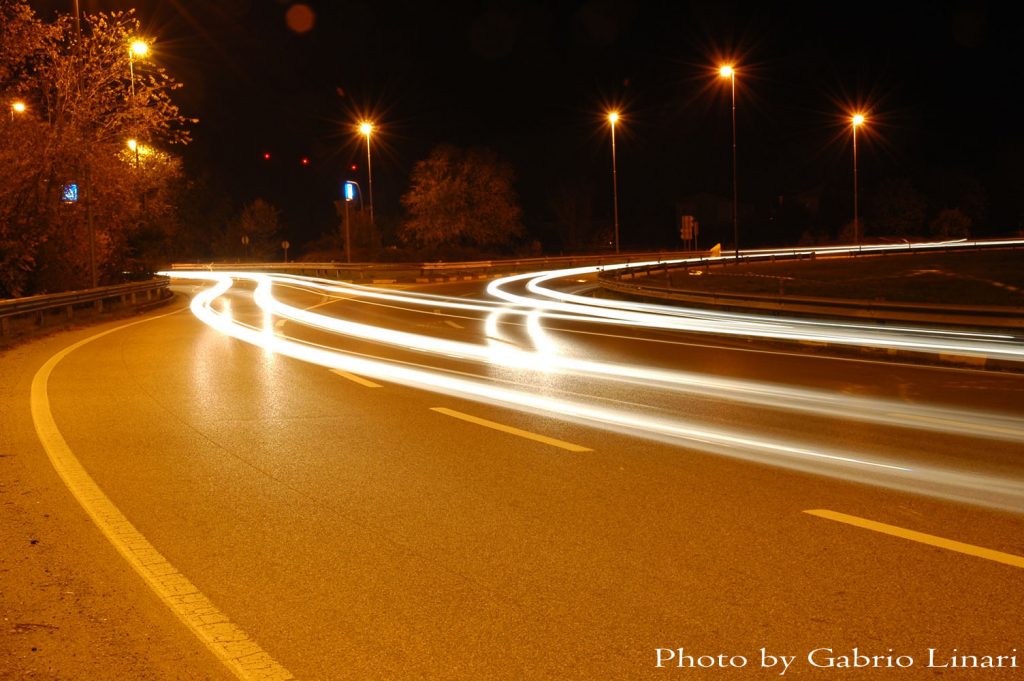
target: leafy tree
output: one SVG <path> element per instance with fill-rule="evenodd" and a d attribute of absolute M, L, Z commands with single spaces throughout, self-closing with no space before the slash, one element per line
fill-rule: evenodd
<path fill-rule="evenodd" d="M 276 238 L 280 231 L 280 211 L 267 201 L 258 198 L 245 206 L 236 218 L 228 223 L 215 244 L 215 250 L 218 255 L 230 257 L 243 253 L 249 257 L 265 261 L 273 258 L 279 248 L 279 243 Z M 243 246 L 242 237 L 248 237 L 249 245 Z"/>
<path fill-rule="evenodd" d="M 499 160 L 493 151 L 482 149 L 463 150 L 452 146 L 444 145 L 435 148 L 428 157 L 414 165 L 409 191 L 401 198 L 409 216 L 399 232 L 403 241 L 420 246 L 433 247 L 442 245 L 490 247 L 505 246 L 522 233 L 521 210 L 513 187 L 514 173 L 509 165 Z"/>
<path fill-rule="evenodd" d="M 130 12 L 85 15 L 80 39 L 72 17 L 63 14 L 50 24 L 38 20 L 24 0 L 0 0 L 0 19 L 4 20 L 0 43 L 0 101 L 24 100 L 28 109 L 22 114 L 0 117 L 0 133 L 5 143 L 0 149 L 0 297 L 86 286 L 89 282 L 90 223 L 98 272 L 102 278 L 113 279 L 128 257 L 132 232 L 153 227 L 170 228 L 177 200 L 169 190 L 180 186 L 181 168 L 176 159 L 156 147 L 188 141 L 187 122 L 170 99 L 170 93 L 180 85 L 162 69 L 137 61 L 133 84 L 130 77 L 128 43 L 139 31 L 139 23 Z M 76 205 L 61 202 L 62 186 L 72 182 L 78 184 L 81 198 Z M 141 141 L 149 156 L 125 154 L 125 143 L 130 137 Z"/>
<path fill-rule="evenodd" d="M 593 198 L 587 187 L 579 184 L 570 185 L 563 182 L 549 199 L 549 208 L 555 219 L 555 229 L 563 248 L 572 251 L 590 249 L 599 245 L 598 241 L 600 237 L 598 229 L 595 225 Z"/>
<path fill-rule="evenodd" d="M 905 178 L 887 180 L 875 191 L 869 203 L 869 223 L 873 233 L 888 236 L 919 236 L 924 232 L 927 201 L 924 195 L 918 191 L 910 180 Z"/>
<path fill-rule="evenodd" d="M 930 172 L 926 178 L 926 186 L 928 191 L 930 208 L 929 213 L 936 216 L 946 209 L 957 209 L 969 220 L 969 227 L 983 226 L 986 222 L 988 201 L 987 193 L 981 182 L 976 178 L 954 169 L 941 169 Z"/>
<path fill-rule="evenodd" d="M 965 238 L 969 236 L 972 223 L 971 219 L 960 209 L 943 209 L 929 224 L 929 236 L 941 239 L 950 239 Z"/>

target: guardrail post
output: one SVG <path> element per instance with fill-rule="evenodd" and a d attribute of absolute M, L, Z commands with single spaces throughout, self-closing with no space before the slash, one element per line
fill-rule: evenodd
<path fill-rule="evenodd" d="M 103 300 L 104 299 L 97 299 L 95 303 L 95 308 L 97 313 L 102 313 L 104 309 Z"/>
<path fill-rule="evenodd" d="M 8 335 L 9 331 L 9 321 L 7 317 L 0 317 L 0 336 L 4 336 Z"/>
<path fill-rule="evenodd" d="M 73 304 L 69 304 L 66 308 L 66 316 L 68 321 L 72 321 L 73 317 L 73 312 L 74 308 Z"/>

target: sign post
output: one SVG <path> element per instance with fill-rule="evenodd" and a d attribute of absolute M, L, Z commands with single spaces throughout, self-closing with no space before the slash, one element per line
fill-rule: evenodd
<path fill-rule="evenodd" d="M 356 195 L 357 185 L 354 181 L 346 181 L 344 184 L 344 190 L 343 194 L 344 202 L 345 249 L 346 255 L 346 263 L 351 263 L 351 245 L 350 226 L 349 205 L 354 199 Z"/>
<path fill-rule="evenodd" d="M 682 215 L 681 220 L 680 237 L 684 244 L 692 250 L 697 250 L 697 240 L 699 224 L 693 215 Z"/>

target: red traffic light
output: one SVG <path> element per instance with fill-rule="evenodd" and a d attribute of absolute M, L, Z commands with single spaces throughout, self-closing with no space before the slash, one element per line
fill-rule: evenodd
<path fill-rule="evenodd" d="M 310 162 L 308 157 L 303 157 L 301 160 L 301 164 L 305 166 L 309 165 Z"/>
<path fill-rule="evenodd" d="M 271 156 L 272 155 L 268 152 L 265 152 L 263 155 L 264 160 L 270 160 Z"/>
<path fill-rule="evenodd" d="M 352 164 L 351 163 L 350 170 L 354 171 L 358 170 L 358 168 L 357 164 Z"/>

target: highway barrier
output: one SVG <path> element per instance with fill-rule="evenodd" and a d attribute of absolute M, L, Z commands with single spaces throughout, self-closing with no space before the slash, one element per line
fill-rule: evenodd
<path fill-rule="evenodd" d="M 694 258 L 684 263 L 649 264 L 602 272 L 599 276 L 600 286 L 606 291 L 646 301 L 743 311 L 839 318 L 850 318 L 880 322 L 900 322 L 1011 329 L 1024 329 L 1024 307 L 988 306 L 956 306 L 927 303 L 911 303 L 871 300 L 798 296 L 787 295 L 781 292 L 776 295 L 694 290 L 673 286 L 656 286 L 642 280 L 654 274 L 664 274 L 668 282 L 672 271 L 708 271 L 712 268 L 727 268 L 739 263 L 828 258 L 872 257 L 913 252 L 946 252 L 970 249 L 993 249 L 1020 248 L 1019 239 L 1009 243 L 994 241 L 940 245 L 909 244 L 907 249 L 874 250 L 869 247 L 841 249 L 830 249 L 825 251 L 795 250 L 785 253 L 743 253 L 738 261 L 730 256 Z"/>
<path fill-rule="evenodd" d="M 9 336 L 15 332 L 43 328 L 56 319 L 66 323 L 72 321 L 77 313 L 88 310 L 92 314 L 130 306 L 141 311 L 170 297 L 169 278 L 159 277 L 150 280 L 61 293 L 40 295 L 12 299 L 0 300 L 0 336 Z"/>
<path fill-rule="evenodd" d="M 614 263 L 647 262 L 654 261 L 659 262 L 696 256 L 695 252 L 671 252 L 660 251 L 616 255 L 608 254 L 458 262 L 402 263 L 349 263 L 327 262 L 255 263 L 177 263 L 170 266 L 172 270 L 249 271 L 263 271 L 329 278 L 345 281 L 369 283 L 389 283 L 400 282 L 431 283 L 477 279 L 543 270 L 606 265 Z"/>

